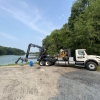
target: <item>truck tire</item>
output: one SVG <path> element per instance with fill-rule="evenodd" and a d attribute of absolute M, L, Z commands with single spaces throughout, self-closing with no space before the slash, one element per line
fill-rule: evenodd
<path fill-rule="evenodd" d="M 45 64 L 45 62 L 44 61 L 40 61 L 39 64 L 40 66 L 44 66 Z"/>
<path fill-rule="evenodd" d="M 45 65 L 48 66 L 52 65 L 51 64 L 51 62 L 49 61 L 45 61 Z"/>
<path fill-rule="evenodd" d="M 92 71 L 96 71 L 97 69 L 97 64 L 94 62 L 87 62 L 86 67 L 88 70 Z"/>

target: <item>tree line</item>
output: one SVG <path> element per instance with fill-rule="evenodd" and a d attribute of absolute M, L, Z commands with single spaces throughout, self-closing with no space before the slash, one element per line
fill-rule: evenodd
<path fill-rule="evenodd" d="M 90 54 L 100 55 L 100 0 L 76 0 L 73 4 L 71 10 L 71 14 L 68 20 L 68 23 L 65 23 L 62 27 L 61 29 L 56 29 L 51 32 L 49 36 L 48 34 L 42 41 L 42 44 L 47 50 L 49 54 L 53 55 L 57 53 L 61 49 L 65 49 L 69 48 L 71 49 L 73 54 L 75 49 L 86 49 L 87 53 Z"/>
<path fill-rule="evenodd" d="M 15 48 L 8 47 L 0 46 L 0 55 L 24 55 L 26 53 L 24 51 L 19 49 Z"/>
<path fill-rule="evenodd" d="M 30 52 L 29 55 L 34 56 L 38 56 L 39 54 L 39 52 Z"/>

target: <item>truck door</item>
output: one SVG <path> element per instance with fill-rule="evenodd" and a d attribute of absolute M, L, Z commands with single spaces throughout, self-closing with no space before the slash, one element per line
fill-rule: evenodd
<path fill-rule="evenodd" d="M 76 61 L 86 61 L 87 59 L 87 55 L 85 51 L 86 50 L 80 49 L 78 50 L 76 50 Z"/>

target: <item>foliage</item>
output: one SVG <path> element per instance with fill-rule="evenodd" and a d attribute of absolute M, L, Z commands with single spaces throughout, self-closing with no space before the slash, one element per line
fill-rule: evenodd
<path fill-rule="evenodd" d="M 30 52 L 30 54 L 29 52 L 30 56 L 38 56 L 39 54 L 39 52 Z"/>
<path fill-rule="evenodd" d="M 16 48 L 6 47 L 0 46 L 0 55 L 24 55 L 26 53 L 24 51 Z"/>
<path fill-rule="evenodd" d="M 62 28 L 58 30 L 58 29 L 53 30 L 50 35 L 46 36 L 43 40 L 42 42 L 43 46 L 47 49 L 48 53 L 52 55 L 56 54 L 60 49 L 64 49 L 71 48 L 73 53 L 75 49 L 79 49 L 83 48 L 86 49 L 88 54 L 93 54 L 100 55 L 100 23 L 100 0 L 76 0 L 72 6 L 71 10 L 71 14 L 69 18 L 68 23 L 65 23 L 62 27 Z"/>
<path fill-rule="evenodd" d="M 100 71 L 100 66 L 98 66 L 97 71 Z"/>

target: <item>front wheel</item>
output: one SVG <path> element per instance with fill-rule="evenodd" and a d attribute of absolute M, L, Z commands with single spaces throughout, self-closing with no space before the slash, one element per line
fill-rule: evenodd
<path fill-rule="evenodd" d="M 97 64 L 94 62 L 87 62 L 86 67 L 88 70 L 92 71 L 96 71 L 97 69 Z"/>
<path fill-rule="evenodd" d="M 45 65 L 48 66 L 52 65 L 51 64 L 51 62 L 49 61 L 45 61 Z"/>

